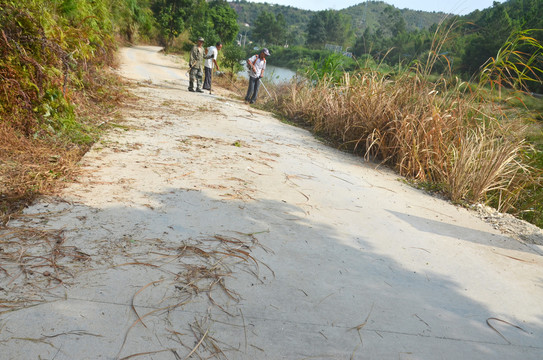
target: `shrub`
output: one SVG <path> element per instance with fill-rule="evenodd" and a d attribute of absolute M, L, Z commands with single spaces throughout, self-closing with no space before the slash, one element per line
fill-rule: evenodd
<path fill-rule="evenodd" d="M 456 202 L 490 202 L 501 210 L 511 209 L 520 202 L 526 188 L 535 185 L 536 178 L 527 158 L 535 151 L 524 141 L 522 128 L 511 123 L 493 102 L 485 100 L 480 90 L 444 74 L 432 82 L 429 76 L 433 65 L 413 66 L 397 73 L 392 77 L 377 70 L 366 69 L 354 74 L 344 73 L 339 77 L 333 66 L 313 81 L 304 80 L 293 83 L 276 98 L 276 108 L 288 118 L 301 120 L 310 125 L 314 131 L 332 139 L 342 147 L 361 152 L 367 157 L 377 159 L 393 167 L 402 175 L 421 183 L 431 184 Z M 430 62 L 436 59 L 430 56 Z"/>

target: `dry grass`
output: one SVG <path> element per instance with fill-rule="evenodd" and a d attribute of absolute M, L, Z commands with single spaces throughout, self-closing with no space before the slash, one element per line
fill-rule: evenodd
<path fill-rule="evenodd" d="M 234 75 L 228 73 L 224 73 L 220 75 L 213 75 L 213 82 L 212 86 L 220 87 L 228 90 L 240 97 L 244 97 L 247 87 L 247 80 L 242 78 L 239 76 L 234 74 Z"/>
<path fill-rule="evenodd" d="M 85 151 L 87 147 L 71 147 L 40 140 L 31 140 L 24 137 L 16 137 L 13 132 L 5 129 L 0 129 L 0 186 L 0 224 L 8 222 L 9 216 L 33 200 L 38 193 L 45 194 L 53 192 L 60 185 L 59 180 L 69 179 L 75 174 L 75 165 Z"/>
<path fill-rule="evenodd" d="M 168 320 L 172 310 L 184 307 L 205 297 L 211 307 L 216 307 L 230 317 L 238 317 L 238 313 L 231 313 L 224 306 L 225 301 L 230 303 L 230 308 L 241 300 L 241 295 L 227 286 L 228 279 L 235 276 L 236 271 L 243 271 L 253 276 L 256 281 L 263 282 L 260 273 L 260 265 L 266 266 L 273 276 L 273 271 L 263 263 L 255 259 L 250 253 L 256 247 L 262 247 L 254 234 L 238 234 L 245 239 L 219 235 L 204 239 L 192 239 L 178 246 L 161 246 L 141 259 L 117 265 L 113 267 L 150 267 L 161 271 L 161 278 L 142 287 L 134 294 L 131 305 L 137 318 L 126 331 L 123 343 L 119 350 L 118 356 L 122 353 L 133 328 L 140 324 L 146 328 L 145 322 L 152 317 L 164 317 Z M 190 334 L 169 330 L 180 344 L 187 349 L 188 353 L 184 358 L 195 356 L 199 358 L 227 358 L 221 346 L 227 346 L 214 339 L 210 331 L 214 322 L 208 314 L 201 319 L 197 319 L 188 326 L 194 338 L 194 347 L 187 346 L 183 340 Z M 164 292 L 162 299 L 163 306 L 141 315 L 136 309 L 140 305 L 147 309 L 150 304 L 135 304 L 138 296 L 142 296 L 144 292 L 158 293 L 161 288 Z M 239 351 L 239 349 L 228 346 L 228 351 Z M 176 293 L 171 293 L 172 284 Z"/>
<path fill-rule="evenodd" d="M 64 245 L 65 238 L 62 230 L 48 230 L 28 227 L 24 228 L 0 228 L 3 232 L 0 236 L 0 288 L 13 296 L 0 299 L 0 314 L 29 306 L 33 303 L 42 302 L 45 294 L 54 289 L 66 283 L 66 281 L 73 278 L 73 263 L 87 262 L 90 256 L 80 251 L 76 247 Z M 19 294 L 14 299 L 13 294 Z"/>
<path fill-rule="evenodd" d="M 466 84 L 443 76 L 436 81 L 429 81 L 424 69 L 415 67 L 390 79 L 376 71 L 361 72 L 354 75 L 345 74 L 340 83 L 335 83 L 326 77 L 315 83 L 300 81 L 292 84 L 278 92 L 274 104 L 282 114 L 291 119 L 300 120 L 310 125 L 314 131 L 332 139 L 343 147 L 361 152 L 367 157 L 380 160 L 393 167 L 402 175 L 422 183 L 434 184 L 454 201 L 478 202 L 498 197 L 499 206 L 503 209 L 511 208 L 519 195 L 519 189 L 530 182 L 530 168 L 524 164 L 525 154 L 531 150 L 521 137 L 522 129 L 507 125 L 507 121 L 493 104 L 482 101 Z"/>

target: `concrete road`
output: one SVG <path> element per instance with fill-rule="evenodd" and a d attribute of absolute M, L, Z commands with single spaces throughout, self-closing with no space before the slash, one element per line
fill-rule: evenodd
<path fill-rule="evenodd" d="M 118 110 L 127 121 L 110 120 L 114 128 L 83 158 L 81 177 L 58 197 L 43 198 L 10 224 L 0 241 L 0 315 L 0 359 L 524 359 L 543 359 L 543 258 L 539 249 L 502 235 L 469 211 L 407 186 L 388 170 L 323 145 L 307 131 L 287 125 L 226 95 L 190 93 L 183 63 L 161 54 L 153 47 L 123 48 L 121 74 L 134 81 L 133 97 Z M 18 254 L 12 262 L 5 254 Z"/>

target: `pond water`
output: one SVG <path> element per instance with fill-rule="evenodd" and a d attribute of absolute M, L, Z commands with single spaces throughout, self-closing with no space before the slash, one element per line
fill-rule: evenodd
<path fill-rule="evenodd" d="M 286 68 L 278 67 L 271 65 L 266 64 L 266 69 L 264 73 L 264 80 L 269 82 L 278 83 L 285 82 L 289 82 L 292 78 L 296 76 L 296 72 Z M 245 70 L 237 74 L 244 77 L 244 78 L 248 78 L 248 72 Z"/>

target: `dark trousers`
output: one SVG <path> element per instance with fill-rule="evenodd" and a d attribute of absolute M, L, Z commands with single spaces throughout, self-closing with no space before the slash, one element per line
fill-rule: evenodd
<path fill-rule="evenodd" d="M 205 76 L 204 80 L 203 89 L 210 90 L 211 90 L 212 71 L 212 68 L 204 67 Z"/>
<path fill-rule="evenodd" d="M 253 103 L 256 101 L 258 95 L 258 91 L 260 86 L 260 82 L 259 78 L 254 78 L 250 76 L 249 78 L 249 82 L 247 94 L 245 98 L 245 102 L 246 101 Z"/>

